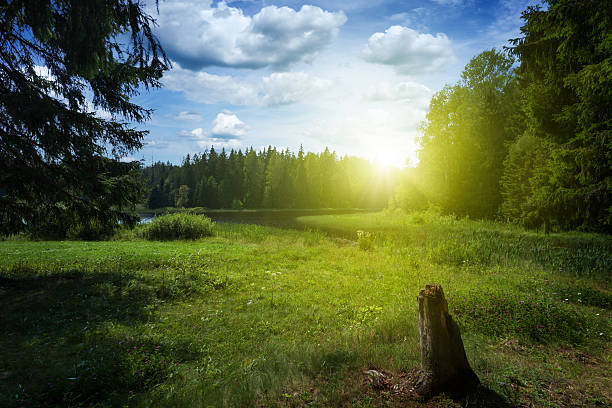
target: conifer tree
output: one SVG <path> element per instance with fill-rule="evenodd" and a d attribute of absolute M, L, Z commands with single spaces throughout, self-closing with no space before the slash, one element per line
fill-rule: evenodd
<path fill-rule="evenodd" d="M 145 132 L 134 129 L 128 122 L 143 122 L 152 112 L 130 102 L 130 98 L 142 88 L 157 87 L 163 71 L 170 66 L 159 43 L 152 34 L 153 19 L 144 10 L 142 2 L 135 0 L 107 0 L 93 1 L 71 0 L 16 0 L 0 4 L 0 229 L 6 233 L 28 230 L 54 219 L 57 225 L 68 225 L 76 219 L 84 222 L 93 219 L 109 227 L 119 222 L 132 223 L 136 220 L 127 210 L 143 196 L 135 171 L 139 168 L 139 162 L 121 163 L 117 159 L 139 148 Z M 110 118 L 97 115 L 96 110 L 106 111 Z"/>

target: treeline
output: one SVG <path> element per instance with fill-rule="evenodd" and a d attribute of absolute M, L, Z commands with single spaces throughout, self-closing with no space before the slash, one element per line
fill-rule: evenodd
<path fill-rule="evenodd" d="M 511 40 L 512 46 L 502 51 L 492 50 L 483 52 L 468 63 L 457 84 L 447 86 L 432 98 L 429 112 L 421 128 L 419 165 L 405 177 L 395 198 L 398 205 L 408 209 L 418 209 L 433 203 L 447 212 L 475 217 L 497 217 L 521 223 L 529 227 L 544 227 L 545 231 L 576 229 L 612 232 L 612 3 L 595 0 L 548 0 L 548 10 L 530 6 L 523 14 L 522 38 Z"/>
<path fill-rule="evenodd" d="M 192 156 L 187 155 L 180 166 L 159 162 L 143 169 L 143 174 L 149 189 L 147 204 L 150 209 L 171 206 L 182 207 L 233 208 L 381 208 L 386 206 L 395 189 L 397 181 L 397 170 L 383 171 L 365 159 L 347 156 L 340 158 L 327 148 L 321 153 L 305 153 L 301 147 L 297 155 L 287 150 L 281 151 L 271 147 L 258 152 L 251 148 L 245 152 L 232 150 L 228 153 L 223 149 L 219 154 L 214 148 Z"/>

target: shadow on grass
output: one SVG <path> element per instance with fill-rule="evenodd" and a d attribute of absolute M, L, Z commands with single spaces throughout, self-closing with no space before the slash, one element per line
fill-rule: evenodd
<path fill-rule="evenodd" d="M 460 405 L 463 407 L 482 408 L 488 407 L 489 408 L 510 408 L 512 407 L 503 396 L 485 386 L 479 385 L 477 389 L 463 397 L 455 400 Z"/>
<path fill-rule="evenodd" d="M 175 342 L 171 345 L 161 344 L 152 337 L 136 336 L 133 327 L 147 321 L 163 294 L 155 282 L 132 273 L 106 272 L 87 273 L 77 270 L 58 272 L 44 276 L 11 274 L 7 277 L 0 277 L 0 325 L 2 332 L 0 339 L 0 406 L 90 406 L 101 402 L 113 406 L 124 404 L 138 391 L 164 381 L 174 370 L 178 362 L 189 358 L 188 345 Z"/>

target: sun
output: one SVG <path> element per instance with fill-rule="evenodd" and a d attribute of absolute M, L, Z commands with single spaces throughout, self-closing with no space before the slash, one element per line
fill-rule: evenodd
<path fill-rule="evenodd" d="M 369 160 L 373 162 L 382 169 L 398 168 L 402 168 L 406 167 L 408 162 L 413 160 L 410 156 L 410 152 L 406 152 L 405 147 L 400 147 L 374 148 L 365 154 L 365 155 Z"/>

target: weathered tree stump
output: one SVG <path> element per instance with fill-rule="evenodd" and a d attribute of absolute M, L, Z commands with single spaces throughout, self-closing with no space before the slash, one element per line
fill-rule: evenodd
<path fill-rule="evenodd" d="M 479 384 L 479 379 L 472 370 L 467 359 L 458 326 L 448 313 L 448 306 L 441 285 L 433 284 L 425 287 L 418 296 L 420 344 L 421 350 L 421 369 L 414 389 L 418 394 L 427 398 L 445 392 L 452 394 L 462 394 L 469 391 Z"/>

